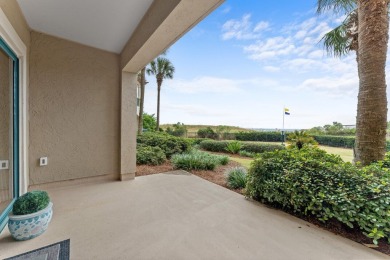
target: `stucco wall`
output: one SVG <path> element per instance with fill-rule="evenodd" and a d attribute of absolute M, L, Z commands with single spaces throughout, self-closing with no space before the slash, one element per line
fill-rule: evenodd
<path fill-rule="evenodd" d="M 36 32 L 31 32 L 29 104 L 30 104 L 30 147 L 29 151 L 30 167 L 30 185 L 112 174 L 119 174 L 120 128 L 120 60 L 119 55 L 103 51 L 40 33 Z M 39 167 L 39 158 L 43 156 L 48 156 L 48 166 Z"/>
<path fill-rule="evenodd" d="M 16 0 L 0 0 L 0 7 L 6 15 L 8 19 L 21 39 L 23 41 L 27 48 L 29 48 L 30 40 L 30 30 L 28 25 Z"/>

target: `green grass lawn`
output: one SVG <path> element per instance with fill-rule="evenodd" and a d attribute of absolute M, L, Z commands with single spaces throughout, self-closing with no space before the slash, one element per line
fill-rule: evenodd
<path fill-rule="evenodd" d="M 327 153 L 339 155 L 345 162 L 352 162 L 353 160 L 353 150 L 351 149 L 334 147 L 324 146 L 319 146 L 319 148 L 325 150 Z M 234 157 L 230 157 L 230 160 L 235 161 L 241 164 L 243 167 L 248 168 L 249 168 L 251 163 L 254 160 L 250 158 L 242 158 Z M 264 143 L 266 142 L 262 142 L 260 143 Z"/>
<path fill-rule="evenodd" d="M 353 151 L 352 149 L 333 147 L 323 146 L 319 146 L 319 148 L 320 148 L 331 154 L 341 155 L 339 156 L 346 162 L 352 162 L 353 158 Z"/>
<path fill-rule="evenodd" d="M 240 163 L 243 167 L 248 168 L 250 167 L 250 165 L 253 160 L 254 159 L 248 158 L 243 158 L 233 157 L 229 157 L 230 160 Z"/>

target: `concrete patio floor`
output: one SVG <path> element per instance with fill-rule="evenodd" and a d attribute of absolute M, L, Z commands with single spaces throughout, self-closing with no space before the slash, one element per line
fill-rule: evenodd
<path fill-rule="evenodd" d="M 308 223 L 284 213 L 247 200 L 243 196 L 185 172 L 175 172 L 180 174 L 161 174 L 138 177 L 134 181 L 94 183 L 47 189 L 54 204 L 54 216 L 47 232 L 41 236 L 30 241 L 16 242 L 11 239 L 7 227 L 0 236 L 0 258 L 9 257 L 70 238 L 71 259 L 288 259 L 390 259 L 389 257 L 356 243 L 315 227 Z"/>

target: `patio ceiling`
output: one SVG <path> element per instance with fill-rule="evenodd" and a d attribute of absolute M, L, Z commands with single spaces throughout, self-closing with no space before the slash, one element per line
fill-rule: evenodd
<path fill-rule="evenodd" d="M 116 53 L 120 53 L 132 34 L 154 0 L 65 0 L 17 0 L 29 25 L 33 30 L 101 49 Z"/>

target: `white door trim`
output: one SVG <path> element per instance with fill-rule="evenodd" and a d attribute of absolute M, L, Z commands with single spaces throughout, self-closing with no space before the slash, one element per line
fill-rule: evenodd
<path fill-rule="evenodd" d="M 28 123 L 28 114 L 27 83 L 28 85 L 27 76 L 27 48 L 9 21 L 2 9 L 0 7 L 0 36 L 9 46 L 19 58 L 19 81 L 20 85 L 19 94 L 19 141 L 20 145 L 19 154 L 19 185 L 20 183 L 19 191 L 21 195 L 27 192 L 29 179 L 28 166 Z"/>

